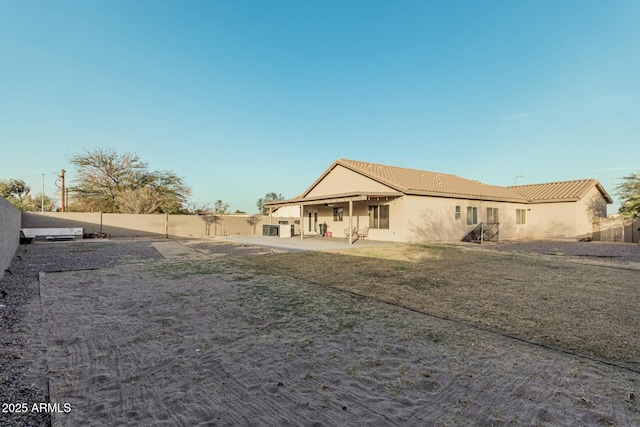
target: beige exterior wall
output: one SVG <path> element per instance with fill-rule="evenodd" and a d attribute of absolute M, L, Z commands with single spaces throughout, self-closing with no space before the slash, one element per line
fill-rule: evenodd
<path fill-rule="evenodd" d="M 467 207 L 477 208 L 477 223 L 488 222 L 487 208 L 498 208 L 501 240 L 532 239 L 562 239 L 573 240 L 583 237 L 591 237 L 593 219 L 599 216 L 606 216 L 606 201 L 595 186 L 583 199 L 577 202 L 548 203 L 532 204 L 474 200 L 424 196 L 406 196 L 384 201 L 354 202 L 353 223 L 358 229 L 369 225 L 368 206 L 380 203 L 390 205 L 390 228 L 386 230 L 370 229 L 368 237 L 373 240 L 408 242 L 458 242 L 477 225 L 467 225 Z M 307 197 L 331 196 L 337 194 L 381 191 L 386 192 L 394 190 L 339 165 L 325 176 L 310 192 Z M 303 229 L 305 234 L 316 234 L 320 231 L 315 225 L 315 215 L 317 214 L 317 224 L 326 223 L 333 236 L 343 236 L 348 223 L 348 202 L 330 206 L 312 205 L 304 207 Z M 345 210 L 343 222 L 333 220 L 333 207 L 341 207 Z M 526 219 L 524 224 L 516 224 L 516 212 L 519 208 L 525 211 Z M 460 206 L 460 219 L 455 218 L 456 206 Z"/>
<path fill-rule="evenodd" d="M 576 211 L 574 202 L 565 202 L 563 203 L 541 203 L 527 206 L 527 232 L 524 238 L 539 239 L 547 238 L 552 239 L 576 239 Z"/>
<path fill-rule="evenodd" d="M 594 187 L 587 193 L 588 194 L 576 203 L 576 234 L 579 239 L 585 237 L 592 238 L 593 236 L 593 222 L 598 218 L 607 218 L 607 206 L 606 201 L 602 196 L 598 189 Z"/>
<path fill-rule="evenodd" d="M 418 196 L 405 196 L 392 199 L 354 202 L 353 225 L 359 228 L 369 226 L 368 207 L 374 205 L 389 205 L 389 229 L 369 229 L 368 238 L 372 240 L 407 242 L 458 242 L 477 225 L 467 225 L 467 207 L 476 207 L 478 214 L 478 223 L 487 221 L 487 208 L 497 208 L 500 222 L 500 239 L 519 239 L 528 237 L 528 224 L 516 225 L 516 209 L 528 209 L 528 205 L 523 204 Z M 313 225 L 314 212 L 318 212 L 318 224 L 327 222 L 328 230 L 335 236 L 344 236 L 344 229 L 348 227 L 348 203 L 338 203 L 328 207 L 320 206 L 304 206 L 305 214 L 303 224 L 305 234 L 316 234 Z M 333 220 L 333 207 L 344 207 L 343 222 Z M 455 219 L 456 206 L 460 206 L 460 219 Z M 311 213 L 311 232 L 309 232 L 309 213 Z"/>
<path fill-rule="evenodd" d="M 329 172 L 309 193 L 306 197 L 312 197 L 353 192 L 390 192 L 395 190 L 341 166 L 337 165 L 334 169 Z"/>
<path fill-rule="evenodd" d="M 606 201 L 595 186 L 580 200 L 576 202 L 542 203 L 529 205 L 530 211 L 527 219 L 528 233 L 527 238 L 543 238 L 567 240 L 574 240 L 586 237 L 593 238 L 593 223 L 596 218 L 606 217 Z"/>
<path fill-rule="evenodd" d="M 407 209 L 406 221 L 407 241 L 432 241 L 451 242 L 458 241 L 475 226 L 467 224 L 467 207 L 478 207 L 478 223 L 487 221 L 487 208 L 497 208 L 499 213 L 500 233 L 500 240 L 535 239 L 563 239 L 572 240 L 592 236 L 594 218 L 606 215 L 606 201 L 595 186 L 582 200 L 575 202 L 528 204 L 472 200 L 414 196 L 405 196 Z M 525 224 L 516 224 L 516 209 L 523 209 L 527 212 Z M 461 220 L 455 220 L 455 206 L 461 206 Z"/>
<path fill-rule="evenodd" d="M 399 197 L 392 200 L 379 200 L 366 202 L 365 218 L 368 225 L 369 220 L 368 211 L 368 206 L 377 205 L 389 205 L 389 229 L 376 229 L 370 228 L 368 237 L 372 240 L 404 242 L 406 241 L 405 220 L 406 215 L 405 206 L 405 197 Z"/>
<path fill-rule="evenodd" d="M 21 215 L 20 211 L 4 198 L 0 196 L 0 279 L 5 275 L 4 271 L 11 262 L 19 245 L 20 233 Z"/>
<path fill-rule="evenodd" d="M 526 237 L 528 224 L 516 224 L 516 209 L 528 209 L 528 205 L 515 203 L 445 198 L 421 196 L 405 196 L 406 212 L 406 242 L 458 242 L 481 222 L 487 222 L 487 208 L 498 209 L 498 218 L 500 225 L 500 240 L 517 239 Z M 467 207 L 477 208 L 477 224 L 467 225 Z M 460 206 L 460 218 L 456 220 L 456 206 Z"/>
<path fill-rule="evenodd" d="M 300 216 L 300 212 L 299 205 L 294 205 L 290 206 L 284 206 L 278 209 L 272 213 L 273 218 L 274 217 L 292 217 L 299 218 Z"/>
<path fill-rule="evenodd" d="M 389 197 L 378 200 L 362 201 L 353 203 L 352 220 L 352 226 L 360 229 L 370 226 L 369 221 L 369 206 L 380 205 L 389 205 L 389 229 L 376 229 L 370 228 L 368 232 L 367 238 L 372 240 L 395 241 L 404 242 L 404 203 L 402 197 L 396 198 Z M 304 206 L 303 229 L 305 235 L 314 235 L 319 234 L 319 228 L 314 227 L 315 218 L 315 214 L 318 213 L 318 224 L 327 223 L 327 231 L 331 232 L 334 237 L 344 237 L 345 231 L 349 226 L 349 202 L 331 204 L 331 206 L 317 205 L 312 205 Z M 333 209 L 343 207 L 343 221 L 334 221 Z"/>

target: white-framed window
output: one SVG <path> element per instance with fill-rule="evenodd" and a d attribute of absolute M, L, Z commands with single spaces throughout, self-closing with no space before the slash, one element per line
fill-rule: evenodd
<path fill-rule="evenodd" d="M 457 205 L 459 206 L 455 206 L 455 220 L 460 220 L 461 218 L 461 206 Z"/>
<path fill-rule="evenodd" d="M 494 208 L 488 207 L 487 210 L 487 223 L 498 223 L 499 221 L 498 208 Z"/>
<path fill-rule="evenodd" d="M 526 224 L 526 210 L 524 209 L 516 209 L 516 224 L 518 225 L 522 225 Z"/>
<path fill-rule="evenodd" d="M 478 223 L 478 208 L 476 207 L 468 206 L 467 209 L 467 225 L 474 225 Z"/>
<path fill-rule="evenodd" d="M 373 205 L 369 207 L 369 227 L 376 229 L 389 229 L 389 205 Z"/>

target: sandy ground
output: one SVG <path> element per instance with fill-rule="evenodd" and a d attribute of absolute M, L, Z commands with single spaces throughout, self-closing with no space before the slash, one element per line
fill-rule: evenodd
<path fill-rule="evenodd" d="M 500 251 L 483 246 L 470 244 L 466 245 L 402 245 L 319 252 L 287 253 L 270 256 L 246 257 L 238 260 L 260 271 L 297 278 L 301 280 L 402 306 L 429 315 L 454 320 L 481 328 L 486 328 L 511 336 L 627 367 L 640 372 L 640 318 L 637 313 L 640 302 L 640 284 L 638 271 L 625 264 L 609 262 L 606 266 L 591 263 L 587 257 L 569 257 L 528 252 Z M 536 246 L 545 251 L 549 242 L 538 242 Z M 562 243 L 563 250 L 571 249 L 572 243 Z M 609 252 L 613 252 L 614 246 L 609 244 Z M 595 248 L 587 245 L 583 250 Z"/>
<path fill-rule="evenodd" d="M 627 426 L 640 425 L 640 373 L 546 348 L 479 329 L 300 280 L 266 274 L 218 255 L 225 251 L 164 242 L 155 247 L 167 257 L 166 261 L 115 266 L 99 269 L 40 273 L 42 325 L 39 329 L 49 375 L 51 401 L 70 405 L 71 411 L 52 414 L 53 426 L 97 426 L 338 425 L 442 425 L 446 426 L 493 425 L 608 425 Z M 270 257 L 262 249 L 232 247 L 234 251 L 248 250 Z"/>

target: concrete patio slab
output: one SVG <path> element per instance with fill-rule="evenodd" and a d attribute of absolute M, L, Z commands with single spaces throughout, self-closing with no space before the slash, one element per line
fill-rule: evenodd
<path fill-rule="evenodd" d="M 360 248 L 367 247 L 396 245 L 400 243 L 394 242 L 390 242 L 363 240 L 357 240 L 351 246 L 345 238 L 306 237 L 302 239 L 298 236 L 287 238 L 282 238 L 275 236 L 227 236 L 225 240 L 241 243 L 247 245 L 255 245 L 269 247 L 292 252 L 307 251 L 319 251 L 341 249 Z"/>

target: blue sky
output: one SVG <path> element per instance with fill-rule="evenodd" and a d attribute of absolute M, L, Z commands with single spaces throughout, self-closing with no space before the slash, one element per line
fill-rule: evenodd
<path fill-rule="evenodd" d="M 45 192 L 55 198 L 57 171 L 64 168 L 72 180 L 71 154 L 108 146 L 122 152 L 135 152 L 154 169 L 175 171 L 192 188 L 192 202 L 201 205 L 223 199 L 234 209 L 256 212 L 255 201 L 272 190 L 289 198 L 300 194 L 338 157 L 454 174 L 496 185 L 523 184 L 586 178 L 598 178 L 613 197 L 622 176 L 640 170 L 640 1 L 618 1 L 512 1 L 156 1 L 12 1 L 0 0 L 0 179 L 23 178 L 38 193 L 45 173 Z"/>

